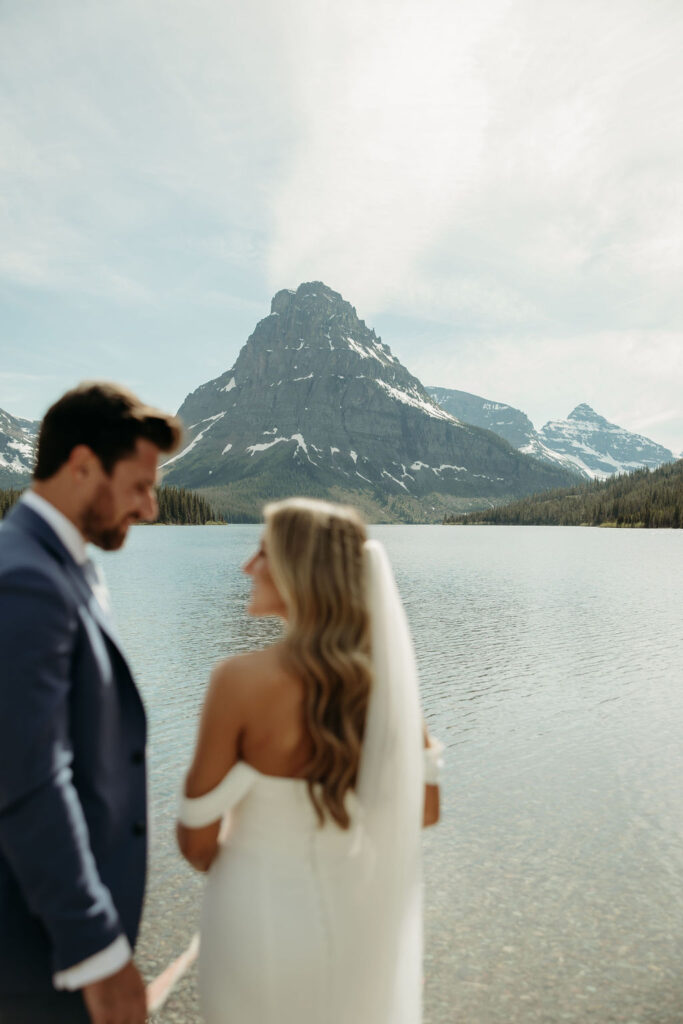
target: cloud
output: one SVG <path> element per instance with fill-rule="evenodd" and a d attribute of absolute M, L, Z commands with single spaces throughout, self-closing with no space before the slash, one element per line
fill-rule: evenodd
<path fill-rule="evenodd" d="M 683 201 L 677 178 L 683 161 L 683 138 L 678 130 L 681 76 L 680 54 L 682 14 L 675 6 L 628 2 L 618 7 L 577 2 L 558 16 L 558 7 L 536 2 L 473 4 L 426 2 L 370 5 L 373 15 L 363 14 L 357 2 L 339 6 L 331 26 L 328 12 L 306 10 L 316 42 L 327 31 L 326 46 L 316 45 L 298 65 L 303 127 L 296 155 L 274 201 L 275 229 L 270 250 L 270 280 L 295 282 L 316 275 L 354 296 L 367 310 L 394 308 L 413 315 L 470 319 L 475 328 L 522 324 L 542 332 L 554 324 L 585 330 L 594 318 L 606 325 L 663 327 L 680 314 L 679 284 L 683 261 L 679 230 Z"/>
<path fill-rule="evenodd" d="M 419 6 L 401 2 L 371 5 L 354 2 L 328 9 L 298 6 L 299 18 L 306 17 L 310 42 L 294 70 L 298 84 L 300 127 L 299 142 L 287 176 L 273 197 L 274 231 L 269 254 L 270 282 L 310 278 L 314 271 L 364 304 L 376 308 L 394 298 L 415 274 L 416 264 L 438 235 L 446 204 L 449 209 L 461 208 L 481 167 L 488 110 L 487 93 L 475 71 L 473 47 L 489 22 L 507 5 L 493 1 L 481 11 L 470 6 L 468 16 L 459 23 L 449 4 L 430 2 Z"/>
<path fill-rule="evenodd" d="M 25 286 L 109 294 L 114 298 L 147 300 L 149 287 L 160 294 L 176 285 L 154 269 L 160 263 L 166 273 L 169 247 L 178 252 L 184 238 L 210 231 L 225 238 L 224 253 L 239 261 L 264 228 L 263 192 L 288 146 L 287 81 L 278 81 L 278 52 L 260 45 L 259 12 L 216 3 L 183 4 L 175 0 L 87 6 L 68 0 L 61 4 L 41 3 L 4 10 L 0 54 L 8 86 L 0 99 L 0 180 L 4 200 L 0 205 L 0 227 L 4 242 L 0 278 Z"/>
<path fill-rule="evenodd" d="M 343 3 L 195 0 L 122 0 L 110 5 L 38 1 L 3 7 L 0 46 L 4 85 L 0 95 L 0 283 L 12 302 L 12 335 L 2 342 L 20 372 L 31 344 L 45 351 L 46 319 L 75 366 L 98 321 L 117 326 L 124 356 L 158 365 L 155 344 L 172 356 L 160 371 L 174 397 L 195 384 L 180 365 L 191 340 L 198 373 L 226 369 L 275 290 L 318 278 L 345 294 L 369 323 L 399 325 L 386 339 L 410 367 L 443 382 L 519 404 L 535 417 L 562 415 L 595 384 L 596 409 L 625 414 L 625 424 L 681 408 L 683 368 L 668 356 L 644 371 L 641 354 L 683 345 L 680 279 L 683 272 L 680 105 L 682 82 L 683 8 L 677 0 L 574 1 L 568 6 L 542 0 L 349 0 Z M 640 399 L 635 383 L 642 375 L 651 397 Z M 557 365 L 563 366 L 563 386 L 555 386 Z"/>
<path fill-rule="evenodd" d="M 683 10 L 679 5 L 628 0 L 618 6 L 580 1 L 563 8 L 536 0 L 480 4 L 427 0 L 418 7 L 411 3 L 340 6 L 333 15 L 304 9 L 315 44 L 297 66 L 303 128 L 287 176 L 274 196 L 274 230 L 268 255 L 272 287 L 320 276 L 353 300 L 366 319 L 420 321 L 420 328 L 386 338 L 421 377 L 520 405 L 538 422 L 566 415 L 575 404 L 592 399 L 597 409 L 635 429 L 646 421 L 657 425 L 668 444 L 680 447 L 683 424 L 682 306 L 680 282 L 683 273 L 680 108 Z M 672 416 L 655 420 L 664 405 Z"/>

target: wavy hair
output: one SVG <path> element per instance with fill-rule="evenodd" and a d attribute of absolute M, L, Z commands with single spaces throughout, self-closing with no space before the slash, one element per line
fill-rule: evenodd
<path fill-rule="evenodd" d="M 293 498 L 265 506 L 265 541 L 271 575 L 288 611 L 285 645 L 289 667 L 305 684 L 305 718 L 314 750 L 304 769 L 310 797 L 321 825 L 327 814 L 342 828 L 349 828 L 350 818 L 344 802 L 348 790 L 354 788 L 357 777 L 372 677 L 370 628 L 363 547 L 366 537 L 365 526 L 355 509 L 318 500 Z"/>

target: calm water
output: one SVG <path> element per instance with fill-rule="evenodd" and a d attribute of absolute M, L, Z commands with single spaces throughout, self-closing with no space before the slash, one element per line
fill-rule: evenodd
<path fill-rule="evenodd" d="M 619 531 L 563 528 L 447 527 L 372 527 L 390 553 L 415 637 L 425 711 L 430 729 L 448 745 L 442 824 L 425 834 L 426 890 L 426 1024 L 516 1024 L 520 1022 L 679 1024 L 683 1021 L 683 692 L 683 531 Z M 120 629 L 148 707 L 150 721 L 152 853 L 149 895 L 139 959 L 149 977 L 182 951 L 195 928 L 201 883 L 175 854 L 172 834 L 177 790 L 193 744 L 197 717 L 209 671 L 216 660 L 277 637 L 276 624 L 246 619 L 243 610 L 249 584 L 238 569 L 256 545 L 258 526 L 137 528 L 122 553 L 102 557 Z M 188 976 L 157 1019 L 195 1024 L 194 979 Z"/>

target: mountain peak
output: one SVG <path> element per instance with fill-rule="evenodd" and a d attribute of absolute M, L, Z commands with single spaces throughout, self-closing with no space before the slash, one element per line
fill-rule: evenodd
<path fill-rule="evenodd" d="M 289 493 L 330 494 L 353 501 L 361 491 L 368 501 L 386 508 L 390 519 L 413 514 L 438 518 L 437 506 L 523 492 L 566 482 L 566 476 L 512 451 L 508 444 L 472 427 L 464 427 L 432 399 L 421 384 L 357 314 L 353 306 L 323 282 L 313 281 L 274 294 L 270 313 L 257 323 L 231 369 L 189 394 L 178 412 L 187 426 L 187 446 L 165 463 L 165 481 L 191 486 L 227 487 L 233 499 L 248 502 L 249 515 L 258 515 L 260 501 Z"/>
<path fill-rule="evenodd" d="M 605 478 L 616 473 L 624 473 L 643 467 L 653 468 L 673 459 L 673 455 L 669 450 L 645 437 L 631 432 L 605 419 L 585 403 L 577 406 L 565 420 L 549 421 L 539 432 L 539 437 L 547 447 L 573 461 L 579 471 L 592 478 Z"/>
<path fill-rule="evenodd" d="M 271 301 L 271 315 L 285 315 L 293 308 L 320 306 L 327 309 L 327 305 L 342 308 L 355 316 L 356 312 L 353 306 L 344 300 L 340 293 L 336 292 L 321 281 L 301 283 L 296 290 L 290 289 L 283 289 L 277 292 Z"/>
<path fill-rule="evenodd" d="M 218 390 L 227 411 L 239 398 L 233 391 L 246 385 L 278 390 L 278 408 L 285 399 L 301 412 L 308 411 L 307 389 L 314 386 L 308 383 L 326 378 L 346 382 L 347 387 L 363 387 L 351 382 L 372 381 L 401 403 L 418 408 L 433 419 L 452 420 L 429 396 L 418 379 L 412 376 L 371 328 L 357 316 L 355 308 L 338 293 L 320 281 L 300 284 L 296 290 L 282 288 L 271 300 L 271 313 L 258 322 L 232 368 L 215 381 L 203 385 L 187 398 L 179 413 L 190 423 L 204 421 L 208 394 Z M 211 412 L 224 411 L 222 406 Z"/>
<path fill-rule="evenodd" d="M 599 416 L 591 406 L 586 403 L 583 403 L 576 406 L 569 414 L 567 418 L 570 420 L 602 420 L 603 418 Z"/>
<path fill-rule="evenodd" d="M 363 367 L 358 369 L 358 374 L 367 373 L 369 365 L 375 366 L 370 375 L 377 376 L 380 368 L 390 368 L 391 384 L 401 365 L 378 335 L 358 317 L 355 307 L 322 281 L 301 283 L 296 289 L 282 289 L 272 297 L 270 314 L 259 322 L 237 360 L 234 369 L 238 383 L 245 373 L 254 373 L 252 355 L 258 353 L 258 367 L 270 378 L 277 371 L 279 380 L 302 375 L 294 373 L 289 374 L 286 365 L 281 365 L 283 357 L 290 362 L 295 370 L 307 366 L 306 372 L 321 372 L 321 365 L 308 366 L 312 359 L 318 365 L 324 354 L 327 369 L 344 374 L 350 371 L 348 359 L 361 360 Z M 422 391 L 422 386 L 404 370 L 412 385 Z M 428 396 L 422 392 L 420 400 L 429 402 Z M 291 357 L 284 357 L 287 349 Z M 292 352 L 297 354 L 292 362 Z"/>

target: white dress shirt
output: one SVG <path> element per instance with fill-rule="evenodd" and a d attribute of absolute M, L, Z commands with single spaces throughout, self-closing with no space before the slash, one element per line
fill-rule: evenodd
<path fill-rule="evenodd" d="M 26 490 L 21 497 L 21 501 L 44 519 L 56 534 L 78 565 L 82 565 L 87 561 L 88 557 L 85 540 L 76 526 L 61 512 L 54 505 L 31 490 Z"/>
<path fill-rule="evenodd" d="M 132 952 L 126 936 L 122 934 L 104 949 L 67 969 L 58 972 L 53 975 L 53 983 L 56 989 L 77 990 L 88 984 L 101 980 L 115 973 L 131 960 Z M 84 565 L 88 560 L 86 542 L 77 527 L 51 503 L 30 490 L 26 490 L 20 500 L 48 523 L 78 565 Z M 97 592 L 99 588 L 93 587 L 97 598 L 102 604 L 104 595 Z"/>

